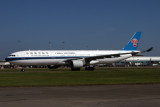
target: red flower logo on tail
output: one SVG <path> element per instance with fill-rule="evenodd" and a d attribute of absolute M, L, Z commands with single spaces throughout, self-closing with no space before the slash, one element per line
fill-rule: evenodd
<path fill-rule="evenodd" d="M 134 47 L 136 47 L 138 43 L 138 40 L 134 38 L 131 42 L 132 42 Z"/>

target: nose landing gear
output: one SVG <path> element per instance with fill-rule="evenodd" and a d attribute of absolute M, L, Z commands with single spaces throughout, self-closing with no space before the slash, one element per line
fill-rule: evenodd
<path fill-rule="evenodd" d="M 22 67 L 21 72 L 25 72 L 25 69 L 23 68 Z"/>

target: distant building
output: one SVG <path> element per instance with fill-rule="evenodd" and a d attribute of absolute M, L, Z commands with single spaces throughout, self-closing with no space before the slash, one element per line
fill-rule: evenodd
<path fill-rule="evenodd" d="M 5 61 L 0 61 L 0 66 L 3 66 L 10 65 L 10 63 Z"/>
<path fill-rule="evenodd" d="M 122 63 L 126 63 L 127 64 L 128 62 L 129 65 L 136 66 L 153 66 L 160 65 L 160 57 L 156 57 L 146 56 L 133 56 L 135 57 L 131 57 L 120 62 Z"/>
<path fill-rule="evenodd" d="M 123 60 L 126 61 L 134 62 L 141 61 L 151 61 L 156 62 L 154 61 L 159 62 L 160 62 L 160 57 L 152 57 L 148 56 L 150 57 L 142 56 L 133 56 L 135 57 L 130 57 L 130 58 Z"/>
<path fill-rule="evenodd" d="M 0 61 L 0 69 L 4 69 L 2 68 L 10 66 L 10 63 L 5 61 Z"/>

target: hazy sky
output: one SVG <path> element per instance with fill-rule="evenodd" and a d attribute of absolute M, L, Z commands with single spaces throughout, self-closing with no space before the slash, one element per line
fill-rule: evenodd
<path fill-rule="evenodd" d="M 58 49 L 62 49 L 63 46 L 66 49 L 96 49 L 115 50 L 123 48 L 127 43 L 133 34 L 137 31 L 141 31 L 142 35 L 141 40 L 139 46 L 139 50 L 144 50 L 153 46 L 154 50 L 146 55 L 152 55 L 160 56 L 160 0 L 0 0 L 0 57 L 4 58 L 9 54 L 16 51 L 23 50 L 33 49 L 39 50 Z"/>

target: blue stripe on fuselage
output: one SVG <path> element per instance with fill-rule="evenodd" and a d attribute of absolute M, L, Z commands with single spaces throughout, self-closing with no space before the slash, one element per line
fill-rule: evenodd
<path fill-rule="evenodd" d="M 76 58 L 80 58 L 89 57 L 87 56 L 68 56 L 70 57 L 66 56 L 67 57 L 61 56 L 63 57 L 9 57 L 4 60 L 9 61 L 22 60 L 28 60 L 41 59 L 65 59 Z"/>

